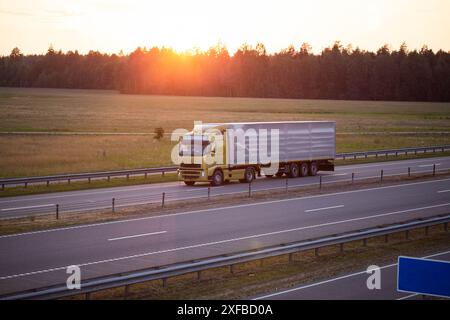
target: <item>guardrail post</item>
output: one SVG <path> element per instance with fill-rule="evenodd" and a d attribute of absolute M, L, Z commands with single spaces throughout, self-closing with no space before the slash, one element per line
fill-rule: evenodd
<path fill-rule="evenodd" d="M 28 182 L 25 182 L 24 187 L 27 188 Z"/>
<path fill-rule="evenodd" d="M 163 278 L 162 281 L 162 287 L 165 288 L 167 287 L 167 278 Z"/>
<path fill-rule="evenodd" d="M 408 167 L 408 177 L 411 177 L 411 169 L 412 168 Z"/>
<path fill-rule="evenodd" d="M 208 201 L 210 199 L 211 189 L 210 185 L 209 187 L 208 185 L 208 191 L 207 189 L 208 195 Z"/>
<path fill-rule="evenodd" d="M 319 179 L 319 189 L 322 189 L 322 177 L 320 174 Z"/>
<path fill-rule="evenodd" d="M 355 175 L 356 174 L 352 173 L 352 185 L 354 183 L 354 179 Z"/>
<path fill-rule="evenodd" d="M 108 176 L 107 179 L 108 182 L 110 182 L 110 176 Z"/>
<path fill-rule="evenodd" d="M 248 196 L 251 197 L 251 190 L 252 192 L 251 187 L 251 182 L 249 182 L 248 187 Z"/>
<path fill-rule="evenodd" d="M 367 247 L 367 238 L 363 239 L 363 246 L 366 247 Z"/>
<path fill-rule="evenodd" d="M 315 248 L 314 251 L 315 257 L 318 257 L 319 255 L 319 248 Z"/>
<path fill-rule="evenodd" d="M 112 212 L 115 213 L 115 198 L 112 198 Z"/>
<path fill-rule="evenodd" d="M 71 179 L 68 179 L 68 183 L 70 186 L 71 180 Z"/>
<path fill-rule="evenodd" d="M 405 232 L 405 236 L 406 240 L 409 240 L 409 230 L 406 230 Z"/>
<path fill-rule="evenodd" d="M 145 179 L 147 179 L 147 171 L 145 174 Z"/>
<path fill-rule="evenodd" d="M 165 204 L 165 192 L 163 192 L 162 195 L 162 208 L 164 208 Z"/>
<path fill-rule="evenodd" d="M 91 181 L 91 177 L 88 177 L 88 182 L 90 185 Z"/>
<path fill-rule="evenodd" d="M 433 176 L 437 175 L 436 174 L 436 164 L 433 164 Z"/>
<path fill-rule="evenodd" d="M 126 180 L 129 180 L 129 174 L 126 175 Z"/>
<path fill-rule="evenodd" d="M 59 220 L 59 204 L 56 204 L 56 219 Z"/>
<path fill-rule="evenodd" d="M 2 184 L 2 186 L 1 190 L 4 191 L 5 189 L 5 184 Z"/>
<path fill-rule="evenodd" d="M 162 171 L 162 177 L 166 176 L 165 175 L 165 171 Z"/>
<path fill-rule="evenodd" d="M 197 281 L 201 281 L 202 278 L 201 275 L 202 274 L 201 271 L 198 271 L 197 274 Z"/>
<path fill-rule="evenodd" d="M 289 253 L 289 257 L 288 260 L 289 258 L 289 263 L 292 263 L 293 261 L 293 253 Z"/>
<path fill-rule="evenodd" d="M 288 177 L 286 177 L 285 182 L 285 191 L 287 194 L 289 186 L 289 182 Z"/>
<path fill-rule="evenodd" d="M 91 298 L 91 293 L 90 292 L 86 292 L 85 296 L 85 300 L 90 300 Z"/>
<path fill-rule="evenodd" d="M 380 175 L 380 182 L 382 182 L 383 181 L 384 171 L 385 170 L 381 170 Z"/>
<path fill-rule="evenodd" d="M 367 151 L 365 154 L 365 157 L 367 160 L 368 156 Z"/>
<path fill-rule="evenodd" d="M 395 152 L 395 156 L 397 157 L 398 156 L 398 152 Z"/>
<path fill-rule="evenodd" d="M 129 295 L 129 289 L 130 285 L 125 285 L 124 288 L 124 300 L 128 300 L 127 299 Z"/>

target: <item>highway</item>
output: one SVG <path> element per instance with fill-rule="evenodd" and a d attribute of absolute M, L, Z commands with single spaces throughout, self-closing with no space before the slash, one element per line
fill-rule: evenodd
<path fill-rule="evenodd" d="M 112 205 L 112 198 L 115 198 L 115 208 L 136 204 L 149 203 L 161 203 L 162 192 L 166 192 L 166 201 L 187 199 L 204 198 L 209 194 L 205 184 L 192 187 L 185 186 L 183 182 L 166 183 L 97 189 L 12 197 L 0 197 L 0 217 L 14 217 L 45 213 L 54 213 L 58 203 L 60 213 L 106 208 L 110 209 Z M 380 176 L 380 171 L 384 170 L 384 176 L 403 174 L 407 174 L 409 166 L 412 174 L 422 172 L 432 172 L 434 164 L 437 171 L 450 170 L 450 157 L 440 157 L 411 160 L 394 161 L 354 165 L 338 166 L 334 173 L 320 173 L 324 184 L 342 181 L 350 181 L 354 172 L 356 180 Z M 286 179 L 270 179 L 262 177 L 253 183 L 252 190 L 257 191 L 278 188 L 282 189 L 286 187 Z M 247 184 L 232 183 L 219 187 L 211 188 L 211 196 L 247 192 L 248 188 Z M 290 187 L 298 186 L 315 185 L 319 184 L 319 177 L 306 177 L 297 179 L 289 179 L 288 183 Z"/>
<path fill-rule="evenodd" d="M 393 186 L 377 186 L 371 188 L 296 198 L 268 201 L 166 215 L 40 231 L 0 237 L 0 294 L 66 282 L 66 267 L 70 265 L 81 265 L 83 279 L 208 257 L 303 240 L 376 226 L 443 214 L 450 213 L 450 178 L 437 178 L 429 181 L 409 182 Z"/>
<path fill-rule="evenodd" d="M 309 284 L 302 285 L 257 297 L 254 300 L 400 300 L 421 299 L 420 295 L 409 293 L 397 292 L 397 263 L 386 265 L 379 265 L 381 272 L 381 286 L 380 290 L 375 289 L 370 291 L 367 287 L 366 282 L 370 275 L 365 270 Z M 450 250 L 426 256 L 424 258 L 445 261 L 450 261 Z"/>

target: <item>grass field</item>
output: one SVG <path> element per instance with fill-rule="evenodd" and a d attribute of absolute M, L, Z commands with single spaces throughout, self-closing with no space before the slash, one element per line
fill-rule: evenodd
<path fill-rule="evenodd" d="M 337 124 L 337 148 L 339 152 L 450 143 L 450 103 L 424 103 L 300 100 L 233 98 L 179 97 L 123 95 L 110 91 L 0 88 L 0 177 L 11 177 L 154 166 L 170 164 L 170 152 L 172 145 L 168 137 L 156 142 L 151 135 L 156 127 L 162 127 L 167 134 L 176 128 L 191 129 L 195 120 L 208 122 L 313 120 L 335 120 Z"/>

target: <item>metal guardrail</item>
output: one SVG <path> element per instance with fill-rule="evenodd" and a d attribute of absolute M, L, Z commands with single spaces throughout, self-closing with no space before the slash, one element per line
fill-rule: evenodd
<path fill-rule="evenodd" d="M 101 178 L 110 180 L 111 177 L 121 177 L 140 176 L 144 175 L 145 177 L 149 174 L 161 173 L 163 175 L 166 173 L 176 172 L 178 167 L 176 166 L 166 166 L 168 167 L 149 168 L 133 169 L 127 170 L 96 172 L 46 176 L 0 179 L 1 190 L 4 190 L 6 185 L 24 185 L 26 188 L 28 184 L 35 183 L 46 183 L 47 187 L 51 182 L 60 181 L 66 181 L 70 184 L 71 181 L 78 180 L 84 180 L 99 179 Z M 450 150 L 450 145 L 443 145 L 439 146 L 423 147 L 381 150 L 378 150 L 336 154 L 336 159 L 341 160 L 384 156 L 394 155 L 396 156 L 404 154 L 406 155 L 433 152 L 444 152 Z"/>
<path fill-rule="evenodd" d="M 360 158 L 376 157 L 383 156 L 396 155 L 394 156 L 415 154 L 431 152 L 435 153 L 438 152 L 444 152 L 450 150 L 450 145 L 441 145 L 439 146 L 422 147 L 404 148 L 396 149 L 378 150 L 358 152 L 336 154 L 336 159 L 346 160 L 351 158 L 355 159 Z"/>
<path fill-rule="evenodd" d="M 59 285 L 37 289 L 6 295 L 0 296 L 0 300 L 35 299 L 53 299 L 82 294 L 87 294 L 98 291 L 125 286 L 125 292 L 127 292 L 127 286 L 148 281 L 168 278 L 181 275 L 198 272 L 198 278 L 200 278 L 200 272 L 209 269 L 227 266 L 231 266 L 252 261 L 304 251 L 313 249 L 317 250 L 322 247 L 337 245 L 341 245 L 341 251 L 343 251 L 343 244 L 359 240 L 363 240 L 366 246 L 366 239 L 381 236 L 386 236 L 386 242 L 389 234 L 406 231 L 407 238 L 411 229 L 426 228 L 426 234 L 428 234 L 428 228 L 435 225 L 444 224 L 446 232 L 448 229 L 448 224 L 450 221 L 450 215 L 441 216 L 407 222 L 393 225 L 376 227 L 359 231 L 329 236 L 321 238 L 274 246 L 251 251 L 241 252 L 225 256 L 219 256 L 198 260 L 150 268 L 148 269 L 102 277 L 91 279 L 82 283 L 81 289 L 77 290 L 68 290 L 65 285 Z"/>

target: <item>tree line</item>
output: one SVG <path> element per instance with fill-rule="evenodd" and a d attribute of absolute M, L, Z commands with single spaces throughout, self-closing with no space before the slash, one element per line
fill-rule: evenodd
<path fill-rule="evenodd" d="M 138 48 L 130 54 L 108 54 L 92 51 L 84 55 L 74 51 L 63 53 L 50 47 L 45 55 L 23 55 L 18 48 L 14 48 L 9 56 L 0 56 L 0 86 L 93 89 L 111 89 L 130 94 L 150 94 L 206 96 L 282 98 L 373 100 L 422 101 L 450 101 L 450 53 L 441 50 L 435 53 L 424 45 L 420 50 L 409 50 L 404 43 L 397 51 L 385 45 L 375 52 L 366 51 L 337 43 L 314 55 L 310 46 L 304 42 L 297 50 L 294 45 L 273 54 L 268 54 L 263 44 L 252 46 L 244 44 L 231 56 L 226 47 L 218 45 L 206 51 L 197 50 L 189 53 L 178 53 L 169 48 Z"/>

